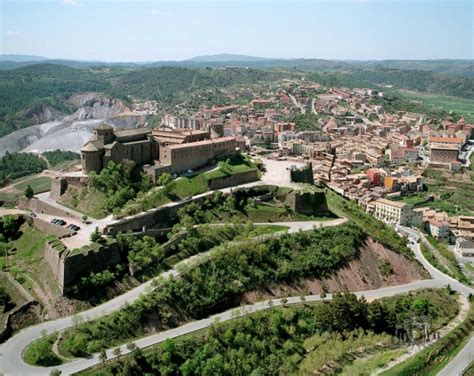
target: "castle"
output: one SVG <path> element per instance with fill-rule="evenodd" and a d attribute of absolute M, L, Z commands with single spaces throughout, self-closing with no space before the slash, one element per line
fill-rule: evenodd
<path fill-rule="evenodd" d="M 94 171 L 98 173 L 111 161 L 118 163 L 125 160 L 134 161 L 136 165 L 144 166 L 144 170 L 154 179 L 163 172 L 178 173 L 202 167 L 219 157 L 233 156 L 236 151 L 236 139 L 232 137 L 211 138 L 210 132 L 203 130 L 176 130 L 141 128 L 117 130 L 106 124 L 101 124 L 94 129 L 94 138 L 81 148 L 81 161 L 83 173 L 88 173 Z"/>

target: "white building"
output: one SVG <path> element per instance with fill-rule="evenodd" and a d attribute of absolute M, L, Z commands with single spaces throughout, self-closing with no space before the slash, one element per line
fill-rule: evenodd
<path fill-rule="evenodd" d="M 375 208 L 374 215 L 377 218 L 387 223 L 401 225 L 405 226 L 411 224 L 413 212 L 413 206 L 402 202 L 393 201 L 381 198 L 373 202 Z"/>

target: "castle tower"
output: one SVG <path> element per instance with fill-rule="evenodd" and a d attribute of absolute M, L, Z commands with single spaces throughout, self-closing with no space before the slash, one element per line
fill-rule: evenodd
<path fill-rule="evenodd" d="M 113 127 L 110 126 L 104 123 L 102 124 L 101 124 L 95 128 L 94 129 L 94 138 L 99 141 L 104 145 L 108 144 L 108 143 L 112 142 L 114 136 L 113 133 Z"/>

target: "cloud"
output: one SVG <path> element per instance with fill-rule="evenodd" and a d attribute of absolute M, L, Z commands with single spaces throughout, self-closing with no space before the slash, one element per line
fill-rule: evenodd
<path fill-rule="evenodd" d="M 82 5 L 80 3 L 75 0 L 62 0 L 62 3 L 65 5 L 78 6 Z"/>
<path fill-rule="evenodd" d="M 10 37 L 17 37 L 21 34 L 20 33 L 16 31 L 8 30 L 7 32 L 7 36 Z"/>
<path fill-rule="evenodd" d="M 153 9 L 152 8 L 151 13 L 153 16 L 157 16 L 163 14 L 161 10 L 154 8 L 156 9 Z"/>

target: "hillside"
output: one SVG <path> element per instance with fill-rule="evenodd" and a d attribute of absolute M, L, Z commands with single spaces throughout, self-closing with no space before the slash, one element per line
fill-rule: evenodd
<path fill-rule="evenodd" d="M 388 68 L 379 65 L 359 67 L 343 62 L 313 59 L 275 60 L 252 60 L 260 69 L 250 68 L 212 69 L 221 67 L 223 62 L 200 62 L 206 57 L 198 57 L 197 61 L 187 61 L 196 66 L 206 66 L 206 68 L 189 68 L 182 66 L 172 66 L 174 62 L 166 62 L 164 66 L 140 68 L 135 64 L 127 65 L 72 68 L 68 66 L 49 63 L 34 64 L 11 70 L 0 70 L 0 138 L 16 130 L 51 120 L 59 120 L 77 110 L 66 101 L 73 94 L 94 92 L 123 101 L 127 106 L 131 98 L 156 100 L 165 105 L 175 105 L 190 99 L 196 91 L 206 89 L 225 88 L 235 85 L 248 85 L 263 82 L 274 82 L 283 78 L 305 77 L 327 86 L 358 87 L 378 87 L 389 84 L 395 88 L 427 93 L 433 93 L 474 100 L 474 78 L 436 73 L 424 70 L 408 70 Z M 242 60 L 226 62 L 227 65 L 248 65 L 247 57 L 228 55 L 219 55 L 214 59 L 235 58 Z M 288 69 L 268 67 L 280 65 Z"/>

